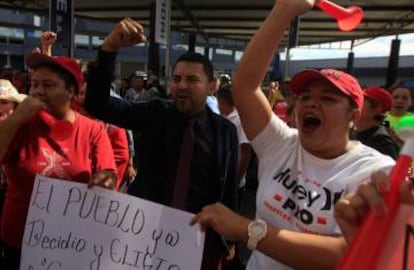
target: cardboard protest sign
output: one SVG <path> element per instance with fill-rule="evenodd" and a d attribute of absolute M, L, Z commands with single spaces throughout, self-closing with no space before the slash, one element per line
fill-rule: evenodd
<path fill-rule="evenodd" d="M 70 270 L 77 269 L 100 270 L 146 269 L 157 270 L 187 270 L 200 269 L 204 243 L 204 234 L 196 227 L 191 227 L 189 223 L 193 214 L 167 207 L 138 198 L 97 187 L 87 189 L 86 185 L 72 182 L 37 176 L 32 193 L 22 246 L 21 270 Z"/>

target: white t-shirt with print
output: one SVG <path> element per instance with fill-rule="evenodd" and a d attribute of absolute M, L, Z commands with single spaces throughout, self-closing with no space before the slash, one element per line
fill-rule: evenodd
<path fill-rule="evenodd" d="M 226 118 L 232 122 L 235 126 L 236 127 L 239 145 L 245 144 L 249 144 L 249 140 L 248 140 L 246 135 L 243 129 L 240 119 L 239 115 L 236 109 L 234 109 L 231 113 L 226 116 Z M 240 181 L 239 186 L 240 188 L 244 186 L 246 182 L 245 175 L 246 175 L 245 173 Z"/>
<path fill-rule="evenodd" d="M 361 183 L 370 179 L 371 172 L 380 169 L 388 173 L 395 162 L 392 158 L 381 154 L 375 150 L 359 143 L 351 150 L 336 158 L 327 160 L 313 156 L 301 146 L 298 136 L 298 130 L 290 128 L 280 119 L 273 115 L 272 119 L 264 129 L 251 143 L 259 159 L 259 165 L 258 174 L 259 184 L 256 201 L 257 217 L 279 228 L 294 231 L 328 235 L 340 232 L 333 215 L 333 208 L 336 201 L 346 192 L 354 192 Z M 277 270 L 290 268 L 257 251 L 253 251 L 247 266 L 246 270 Z"/>

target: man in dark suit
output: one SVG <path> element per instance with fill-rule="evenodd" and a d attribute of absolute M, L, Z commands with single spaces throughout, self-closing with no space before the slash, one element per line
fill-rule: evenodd
<path fill-rule="evenodd" d="M 111 76 L 114 70 L 117 51 L 121 48 L 145 41 L 142 26 L 130 19 L 125 19 L 116 25 L 114 29 L 106 38 L 99 51 L 95 65 L 88 78 L 88 88 L 85 101 L 85 107 L 89 113 L 102 120 L 124 128 L 135 130 L 139 134 L 137 151 L 138 163 L 138 176 L 128 189 L 129 194 L 194 213 L 199 212 L 205 205 L 220 201 L 235 210 L 237 203 L 237 188 L 236 177 L 238 144 L 235 126 L 227 120 L 211 111 L 206 105 L 206 97 L 214 91 L 215 83 L 212 64 L 207 58 L 195 53 L 187 53 L 178 58 L 174 65 L 170 86 L 172 101 L 157 99 L 146 102 L 130 102 L 110 97 L 109 93 Z M 217 234 L 207 230 L 202 270 L 218 269 L 220 260 L 225 251 L 223 241 Z"/>

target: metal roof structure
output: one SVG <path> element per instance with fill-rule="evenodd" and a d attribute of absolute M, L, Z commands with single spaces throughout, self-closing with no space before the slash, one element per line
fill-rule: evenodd
<path fill-rule="evenodd" d="M 306 45 L 347 40 L 357 40 L 356 45 L 363 39 L 370 39 L 380 36 L 414 32 L 414 0 L 333 0 L 336 4 L 346 7 L 353 5 L 359 5 L 364 11 L 364 18 L 361 24 L 352 32 L 342 32 L 338 30 L 336 20 L 316 7 L 301 17 L 298 45 Z M 195 33 L 201 37 L 207 42 L 212 38 L 218 37 L 245 41 L 249 40 L 273 6 L 274 0 L 172 0 L 171 24 L 172 29 L 186 32 Z M 74 0 L 75 10 L 75 15 L 85 17 L 108 21 L 118 21 L 122 18 L 127 16 L 139 21 L 145 26 L 149 26 L 150 16 L 150 5 L 154 0 Z M 12 1 L 0 1 L 0 7 L 23 9 L 47 13 L 49 0 L 24 0 Z M 281 46 L 286 45 L 287 37 L 287 32 Z"/>

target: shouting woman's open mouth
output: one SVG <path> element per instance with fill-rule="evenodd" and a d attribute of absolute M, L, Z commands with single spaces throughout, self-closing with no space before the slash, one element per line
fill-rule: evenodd
<path fill-rule="evenodd" d="M 303 115 L 302 122 L 302 131 L 306 133 L 309 133 L 314 131 L 320 126 L 322 122 L 319 118 L 319 117 L 314 114 L 310 113 L 307 113 Z"/>

